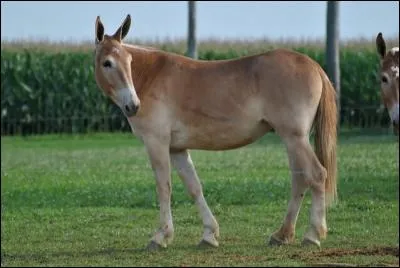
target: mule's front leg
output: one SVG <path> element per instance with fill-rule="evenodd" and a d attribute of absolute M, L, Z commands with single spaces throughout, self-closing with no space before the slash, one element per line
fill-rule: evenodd
<path fill-rule="evenodd" d="M 157 191 L 160 208 L 160 227 L 153 236 L 148 247 L 150 249 L 155 249 L 159 247 L 167 247 L 167 244 L 172 242 L 174 231 L 171 209 L 171 182 L 170 169 L 169 146 L 166 144 L 156 139 L 146 140 L 145 142 L 152 168 L 155 174 Z"/>
<path fill-rule="evenodd" d="M 218 248 L 219 243 L 216 239 L 219 235 L 219 227 L 217 222 L 211 211 L 208 206 L 203 194 L 202 187 L 196 172 L 192 161 L 190 155 L 187 150 L 177 152 L 171 152 L 171 161 L 173 165 L 177 171 L 181 179 L 185 185 L 188 192 L 194 200 L 197 207 L 200 215 L 202 218 L 204 229 L 203 238 L 199 245 L 206 244 L 210 245 Z"/>

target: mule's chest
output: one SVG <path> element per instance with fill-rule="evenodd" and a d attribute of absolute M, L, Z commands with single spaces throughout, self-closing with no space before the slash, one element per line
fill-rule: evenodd
<path fill-rule="evenodd" d="M 134 122 L 132 122 L 134 121 L 128 118 L 128 122 L 130 126 L 132 134 L 141 141 L 143 142 L 143 131 L 141 131 L 140 127 L 136 126 Z"/>

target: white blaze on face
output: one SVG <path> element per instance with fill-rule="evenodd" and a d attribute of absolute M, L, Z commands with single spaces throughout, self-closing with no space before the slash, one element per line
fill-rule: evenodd
<path fill-rule="evenodd" d="M 114 47 L 112 48 L 112 52 L 116 52 L 114 53 L 119 54 L 120 50 L 118 48 Z"/>
<path fill-rule="evenodd" d="M 399 77 L 399 66 L 392 66 L 391 69 L 393 72 L 395 76 L 395 77 Z"/>
<path fill-rule="evenodd" d="M 389 113 L 392 121 L 398 124 L 399 122 L 399 103 L 398 103 L 394 105 L 393 105 L 390 110 Z"/>
<path fill-rule="evenodd" d="M 396 55 L 394 54 L 399 51 L 399 47 L 393 47 L 390 51 L 392 55 Z"/>

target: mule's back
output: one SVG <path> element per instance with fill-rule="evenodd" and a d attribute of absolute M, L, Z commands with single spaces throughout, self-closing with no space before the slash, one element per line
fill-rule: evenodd
<path fill-rule="evenodd" d="M 172 146 L 200 149 L 220 150 L 236 148 L 253 142 L 273 128 L 283 128 L 293 127 L 295 131 L 304 132 L 308 131 L 311 126 L 317 107 L 322 88 L 322 84 L 318 68 L 315 62 L 302 54 L 283 49 L 279 49 L 270 52 L 238 59 L 221 61 L 196 61 L 180 57 L 170 56 L 175 68 L 170 68 L 168 76 L 174 75 L 175 79 L 169 81 L 167 85 L 172 116 L 177 121 L 172 126 Z"/>

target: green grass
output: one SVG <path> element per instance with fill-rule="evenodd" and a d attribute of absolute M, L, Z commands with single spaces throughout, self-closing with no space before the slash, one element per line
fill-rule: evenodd
<path fill-rule="evenodd" d="M 303 266 L 321 263 L 347 263 L 361 265 L 398 265 L 399 215 L 398 142 L 391 135 L 355 135 L 347 132 L 340 137 L 338 158 L 339 164 L 339 204 L 328 210 L 327 219 L 329 232 L 321 250 L 302 248 L 300 242 L 309 222 L 310 196 L 306 196 L 298 220 L 295 245 L 273 248 L 265 246 L 268 236 L 279 227 L 285 214 L 290 193 L 290 176 L 285 148 L 276 134 L 268 134 L 258 142 L 240 149 L 222 152 L 192 151 L 191 154 L 204 188 L 204 194 L 220 225 L 220 247 L 216 249 L 199 250 L 195 246 L 201 240 L 202 225 L 196 209 L 175 172 L 173 174 L 173 192 L 172 203 L 175 231 L 175 241 L 166 250 L 150 253 L 143 251 L 153 233 L 158 227 L 159 213 L 154 178 L 143 145 L 130 134 L 115 133 L 78 136 L 1 137 L 1 204 L 2 211 L 1 266 L 260 266 Z"/>

